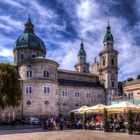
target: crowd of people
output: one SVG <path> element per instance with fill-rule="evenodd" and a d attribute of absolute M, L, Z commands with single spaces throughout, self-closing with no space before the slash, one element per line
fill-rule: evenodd
<path fill-rule="evenodd" d="M 64 126 L 65 124 L 66 126 L 66 121 L 62 115 L 58 116 L 54 119 L 52 116 L 49 118 L 45 120 L 44 121 L 42 125 L 43 125 L 43 129 L 48 129 L 52 130 L 54 127 L 57 131 L 60 127 L 60 130 L 63 130 Z"/>
<path fill-rule="evenodd" d="M 55 128 L 57 131 L 58 129 L 63 130 L 63 128 L 68 129 L 68 128 L 81 129 L 83 128 L 83 123 L 82 116 L 78 117 L 76 117 L 73 121 L 72 123 L 69 117 L 64 117 L 61 115 L 59 116 L 58 116 L 54 118 L 52 116 L 47 118 L 43 123 L 43 129 L 47 129 L 51 130 Z M 87 119 L 86 123 L 86 127 L 87 129 L 91 129 L 95 127 L 98 127 L 100 130 L 100 125 L 98 124 L 100 124 L 102 119 L 99 117 L 91 117 Z"/>
<path fill-rule="evenodd" d="M 83 124 L 83 120 L 82 116 L 78 117 L 75 117 L 75 119 L 73 123 L 71 121 L 69 118 L 70 117 L 57 116 L 55 119 L 52 117 L 49 118 L 44 121 L 43 125 L 43 129 L 57 129 L 55 130 L 61 129 L 59 130 L 68 129 L 72 129 L 70 128 L 78 129 L 82 129 L 84 128 Z M 109 132 L 110 131 L 116 131 L 114 132 L 121 131 L 126 131 L 127 127 L 127 120 L 123 117 L 125 116 L 118 115 L 120 116 L 110 116 L 107 123 L 108 125 Z M 91 116 L 93 117 L 87 117 L 86 123 L 85 126 L 86 124 L 86 129 L 90 129 L 103 130 L 103 126 L 104 124 L 103 120 L 103 116 L 93 116 L 95 117 Z M 140 129 L 140 121 L 136 120 L 138 121 L 134 121 L 133 126 L 134 130 Z"/>
<path fill-rule="evenodd" d="M 117 115 L 119 116 L 113 116 L 115 117 L 110 116 L 108 122 L 109 126 L 109 130 L 112 131 L 125 131 L 126 130 L 128 126 L 128 122 L 127 118 L 126 118 L 121 115 Z M 133 127 L 132 125 L 133 129 L 134 130 L 139 130 L 140 128 L 140 120 L 138 119 L 133 119 Z M 136 117 L 137 116 L 133 117 L 136 118 Z"/>
<path fill-rule="evenodd" d="M 84 128 L 83 123 L 83 119 L 82 115 L 78 116 L 75 116 L 73 122 L 71 121 L 70 116 L 63 116 L 62 114 L 60 115 L 55 117 L 53 116 L 49 116 L 46 118 L 42 119 L 41 123 L 37 123 L 43 126 L 41 127 L 44 129 L 51 130 L 55 130 L 72 129 L 70 128 L 78 129 L 82 129 Z M 116 131 L 114 132 L 121 131 L 126 131 L 128 123 L 128 122 L 125 116 L 120 114 L 118 115 L 110 115 L 108 120 L 107 122 L 109 131 Z M 103 116 L 101 115 L 96 115 L 92 116 L 87 116 L 85 125 L 86 127 L 86 129 L 93 129 L 102 130 L 103 128 L 104 123 L 103 120 Z M 26 121 L 24 120 L 20 121 L 16 119 L 13 119 L 13 117 L 7 117 L 5 120 L 4 125 L 10 125 L 8 124 L 15 126 L 13 125 L 22 124 L 26 124 L 28 125 L 32 123 L 26 123 Z M 133 122 L 133 129 L 136 130 L 140 131 L 140 121 L 139 119 L 135 119 Z M 2 120 L 0 120 L 0 125 L 2 124 Z M 133 118 L 137 118 L 136 116 Z"/>

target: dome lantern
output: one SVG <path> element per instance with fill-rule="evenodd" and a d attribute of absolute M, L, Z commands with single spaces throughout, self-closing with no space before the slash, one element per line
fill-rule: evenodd
<path fill-rule="evenodd" d="M 86 51 L 85 53 L 84 47 L 83 40 L 81 40 L 80 49 L 78 53 L 78 56 L 86 56 Z"/>
<path fill-rule="evenodd" d="M 114 42 L 114 39 L 112 34 L 111 33 L 111 28 L 109 24 L 109 20 L 108 22 L 108 26 L 106 28 L 106 33 L 103 40 L 103 44 L 105 42 Z"/>
<path fill-rule="evenodd" d="M 29 14 L 27 22 L 26 21 L 25 26 L 24 33 L 34 33 L 34 26 L 31 20 L 30 15 L 31 14 Z"/>

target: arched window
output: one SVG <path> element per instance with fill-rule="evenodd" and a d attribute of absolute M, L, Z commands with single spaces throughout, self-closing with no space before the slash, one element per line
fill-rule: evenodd
<path fill-rule="evenodd" d="M 115 56 L 113 55 L 111 55 L 111 65 L 114 66 L 115 62 Z"/>
<path fill-rule="evenodd" d="M 50 87 L 44 87 L 44 94 L 49 95 L 50 93 Z"/>
<path fill-rule="evenodd" d="M 29 99 L 26 103 L 26 105 L 30 106 L 31 105 L 31 101 Z"/>
<path fill-rule="evenodd" d="M 33 90 L 32 91 L 32 86 L 27 86 L 26 89 L 26 94 L 31 94 Z"/>
<path fill-rule="evenodd" d="M 75 103 L 75 107 L 79 107 L 79 103 Z"/>
<path fill-rule="evenodd" d="M 102 59 L 102 65 L 105 66 L 105 56 L 103 56 Z"/>
<path fill-rule="evenodd" d="M 78 98 L 80 97 L 80 92 L 75 91 L 77 92 L 75 92 L 75 97 Z"/>
<path fill-rule="evenodd" d="M 45 100 L 47 101 L 44 101 L 44 105 L 49 105 L 49 101 Z"/>
<path fill-rule="evenodd" d="M 45 78 L 49 78 L 49 71 L 45 71 L 44 70 L 43 75 Z"/>
<path fill-rule="evenodd" d="M 91 98 L 91 94 L 89 93 L 86 94 L 87 98 Z"/>
<path fill-rule="evenodd" d="M 103 67 L 105 64 L 105 59 L 103 59 Z"/>
<path fill-rule="evenodd" d="M 111 60 L 111 64 L 113 67 L 114 63 L 114 58 L 112 58 Z"/>
<path fill-rule="evenodd" d="M 67 103 L 63 103 L 63 107 L 67 107 L 68 106 Z"/>
<path fill-rule="evenodd" d="M 112 87 L 116 86 L 115 85 L 113 81 L 112 83 Z"/>
<path fill-rule="evenodd" d="M 68 95 L 68 91 L 63 90 L 61 93 L 62 98 L 63 97 L 67 97 Z"/>
<path fill-rule="evenodd" d="M 33 76 L 32 71 L 33 70 L 28 70 L 27 73 L 27 77 L 32 77 Z"/>
<path fill-rule="evenodd" d="M 24 60 L 24 54 L 23 53 L 20 55 L 20 59 L 23 60 Z"/>

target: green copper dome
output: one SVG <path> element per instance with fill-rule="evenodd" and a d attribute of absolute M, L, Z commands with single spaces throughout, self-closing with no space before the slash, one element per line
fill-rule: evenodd
<path fill-rule="evenodd" d="M 114 43 L 113 35 L 110 33 L 106 33 L 104 37 L 103 43 L 104 42 L 113 41 Z"/>
<path fill-rule="evenodd" d="M 46 48 L 43 41 L 35 34 L 34 30 L 34 26 L 31 21 L 30 16 L 29 17 L 26 23 L 25 24 L 25 28 L 23 33 L 19 36 L 14 45 L 14 51 L 21 48 L 27 48 L 32 49 L 39 50 L 45 53 L 46 53 Z"/>
<path fill-rule="evenodd" d="M 81 41 L 80 51 L 79 49 L 78 56 L 86 56 L 86 52 L 85 52 L 83 43 Z"/>
<path fill-rule="evenodd" d="M 111 33 L 110 27 L 111 28 L 108 22 L 107 30 L 103 40 L 103 42 L 107 42 L 110 41 L 114 42 L 113 35 Z"/>
<path fill-rule="evenodd" d="M 42 51 L 45 53 L 46 53 L 46 48 L 43 41 L 36 35 L 31 33 L 24 33 L 20 35 L 16 41 L 14 47 L 14 52 L 16 49 L 25 48 L 34 49 Z"/>

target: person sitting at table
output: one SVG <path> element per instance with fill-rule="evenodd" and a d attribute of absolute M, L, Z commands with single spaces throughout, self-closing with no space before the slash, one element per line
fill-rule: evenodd
<path fill-rule="evenodd" d="M 90 121 L 88 119 L 86 123 L 86 128 L 89 129 L 90 127 Z"/>
<path fill-rule="evenodd" d="M 90 122 L 90 129 L 95 129 L 95 121 L 92 119 Z"/>

